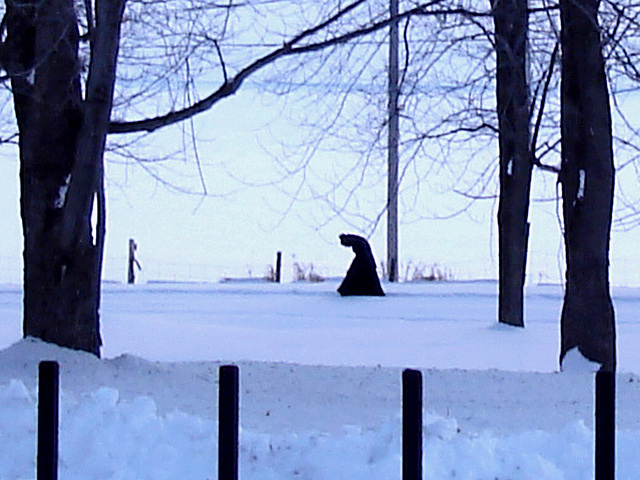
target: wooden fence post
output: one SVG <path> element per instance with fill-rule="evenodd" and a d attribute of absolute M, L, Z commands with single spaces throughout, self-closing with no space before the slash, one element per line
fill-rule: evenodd
<path fill-rule="evenodd" d="M 422 418 L 423 388 L 422 375 L 420 371 L 409 369 L 404 369 L 402 376 L 403 393 L 402 398 L 402 415 L 403 423 L 402 446 L 402 476 L 403 480 L 422 480 L 422 458 L 423 454 L 422 435 Z"/>
<path fill-rule="evenodd" d="M 59 412 L 59 364 L 54 361 L 43 361 L 39 365 L 38 423 L 37 444 L 37 480 L 57 480 L 58 474 L 58 434 Z"/>
<path fill-rule="evenodd" d="M 605 371 L 599 371 L 596 373 L 595 414 L 595 480 L 615 480 L 615 384 L 616 380 L 615 376 L 615 372 Z"/>
<path fill-rule="evenodd" d="M 138 246 L 134 239 L 129 239 L 128 261 L 127 280 L 128 284 L 135 284 L 135 275 L 136 267 L 139 271 L 142 268 L 140 263 L 136 257 L 136 252 Z"/>
<path fill-rule="evenodd" d="M 218 444 L 218 480 L 237 480 L 238 476 L 239 408 L 239 370 L 237 366 L 228 365 L 220 366 L 219 373 L 219 400 L 218 423 L 219 427 Z"/>

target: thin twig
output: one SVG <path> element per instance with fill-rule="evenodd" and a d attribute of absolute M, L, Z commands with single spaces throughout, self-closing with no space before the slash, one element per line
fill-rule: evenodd
<path fill-rule="evenodd" d="M 550 83 L 556 59 L 559 49 L 559 42 L 556 42 L 548 67 L 547 74 L 536 121 L 530 147 L 532 164 L 536 166 L 542 170 L 556 173 L 560 173 L 560 168 L 554 166 L 542 164 L 536 154 L 538 138 L 545 106 Z"/>
<path fill-rule="evenodd" d="M 226 64 L 219 45 L 217 40 L 213 38 L 213 42 L 217 52 L 221 65 L 223 71 L 224 83 L 227 84 L 228 82 L 228 76 L 226 66 Z"/>

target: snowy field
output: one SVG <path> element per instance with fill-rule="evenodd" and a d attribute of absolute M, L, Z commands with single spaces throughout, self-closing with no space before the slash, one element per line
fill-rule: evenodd
<path fill-rule="evenodd" d="M 216 479 L 217 368 L 224 363 L 240 365 L 241 397 L 240 477 L 244 480 L 400 479 L 400 377 L 404 366 L 423 370 L 425 393 L 424 470 L 426 479 L 512 480 L 533 479 L 593 479 L 593 377 L 579 361 L 568 371 L 558 373 L 558 328 L 562 297 L 561 286 L 529 286 L 526 301 L 526 330 L 496 326 L 496 283 L 464 282 L 385 285 L 386 298 L 342 298 L 335 292 L 338 282 L 278 284 L 235 282 L 201 285 L 152 284 L 132 286 L 104 285 L 102 319 L 105 360 L 20 338 L 21 288 L 0 285 L 0 442 L 0 479 L 34 479 L 36 384 L 37 363 L 46 358 L 61 362 L 61 480 Z M 618 394 L 617 479 L 640 479 L 640 320 L 640 289 L 613 289 L 618 325 Z"/>

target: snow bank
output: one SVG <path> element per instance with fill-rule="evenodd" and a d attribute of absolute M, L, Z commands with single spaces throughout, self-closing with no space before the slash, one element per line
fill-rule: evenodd
<path fill-rule="evenodd" d="M 19 340 L 20 289 L 0 289 L 0 348 L 0 392 L 0 478 L 14 480 L 34 479 L 37 364 L 42 360 L 57 360 L 61 366 L 61 480 L 216 479 L 217 371 L 222 362 L 240 365 L 241 434 L 240 465 L 242 480 L 342 479 L 367 480 L 400 478 L 400 365 L 421 368 L 424 378 L 424 479 L 513 480 L 581 480 L 593 478 L 593 373 L 557 373 L 557 326 L 561 295 L 556 286 L 532 289 L 527 297 L 528 328 L 516 330 L 495 325 L 496 285 L 485 283 L 389 286 L 386 299 L 342 301 L 329 285 L 241 285 L 123 288 L 106 288 L 103 315 L 105 340 L 110 352 L 104 360 L 31 340 Z M 616 295 L 621 371 L 617 378 L 617 480 L 636 480 L 640 472 L 640 355 L 639 290 L 628 289 Z"/>
<path fill-rule="evenodd" d="M 131 401 L 120 400 L 118 391 L 110 388 L 100 388 L 81 397 L 62 391 L 60 478 L 64 480 L 204 479 L 216 477 L 216 427 L 214 422 L 176 411 L 160 415 L 153 399 L 141 396 Z M 513 480 L 566 479 L 582 480 L 592 476 L 592 431 L 581 422 L 571 424 L 557 432 L 532 431 L 516 435 L 498 436 L 487 432 L 477 435 L 463 433 L 456 420 L 426 413 L 424 432 L 424 469 L 426 479 L 479 479 L 508 478 Z M 277 435 L 241 430 L 241 477 L 248 480 L 274 480 L 298 478 L 313 480 L 331 480 L 342 478 L 377 480 L 399 478 L 400 472 L 400 418 L 376 428 L 345 427 L 337 434 L 310 431 Z M 0 439 L 5 447 L 0 452 L 0 469 L 3 478 L 20 479 L 33 478 L 36 396 L 18 379 L 0 387 Z M 634 451 L 640 446 L 640 434 L 626 435 L 619 461 L 624 467 L 617 478 L 631 480 L 640 467 Z"/>

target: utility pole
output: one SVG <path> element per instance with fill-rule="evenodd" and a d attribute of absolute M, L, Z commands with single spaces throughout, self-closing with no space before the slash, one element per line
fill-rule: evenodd
<path fill-rule="evenodd" d="M 389 13 L 392 20 L 390 24 L 389 41 L 388 101 L 388 179 L 387 222 L 387 257 L 388 279 L 391 283 L 397 281 L 398 271 L 398 192 L 399 188 L 398 173 L 399 156 L 398 154 L 399 132 L 398 100 L 399 94 L 399 27 L 397 18 L 398 14 L 398 0 L 390 0 Z"/>

